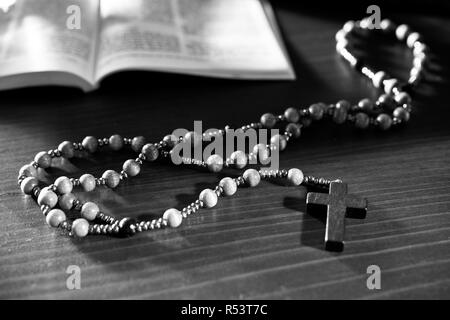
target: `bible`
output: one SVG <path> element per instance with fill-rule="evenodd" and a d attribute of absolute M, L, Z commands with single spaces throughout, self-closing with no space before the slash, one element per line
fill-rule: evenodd
<path fill-rule="evenodd" d="M 110 74 L 122 71 L 142 70 L 236 79 L 296 79 L 270 5 L 263 0 L 52 0 L 8 0 L 11 5 L 0 9 L 0 90 L 34 86 L 52 85 L 77 87 L 87 92 L 98 88 L 102 80 Z"/>

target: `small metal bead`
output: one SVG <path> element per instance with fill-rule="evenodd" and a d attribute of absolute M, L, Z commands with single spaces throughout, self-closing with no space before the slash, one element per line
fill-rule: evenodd
<path fill-rule="evenodd" d="M 41 205 L 40 208 L 40 209 L 45 217 L 46 216 L 47 216 L 51 209 L 49 206 L 45 205 Z"/>

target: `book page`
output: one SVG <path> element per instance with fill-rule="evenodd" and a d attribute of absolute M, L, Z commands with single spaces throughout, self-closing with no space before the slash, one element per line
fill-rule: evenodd
<path fill-rule="evenodd" d="M 0 12 L 0 76 L 3 81 L 15 75 L 26 74 L 33 80 L 47 84 L 46 82 L 59 81 L 60 77 L 45 74 L 48 72 L 61 72 L 73 74 L 88 81 L 93 83 L 96 43 L 96 37 L 98 33 L 98 20 L 99 2 L 94 0 L 16 0 L 6 13 Z M 77 25 L 68 25 L 68 20 L 73 11 L 68 10 L 68 6 L 77 6 L 80 10 L 79 29 L 76 29 Z M 27 80 L 22 81 L 17 77 L 14 86 L 26 86 Z"/>
<path fill-rule="evenodd" d="M 101 25 L 96 77 L 100 79 L 109 73 L 121 70 L 142 69 L 222 77 L 256 79 L 291 79 L 295 77 L 286 54 L 273 30 L 260 0 L 103 0 L 101 4 Z"/>

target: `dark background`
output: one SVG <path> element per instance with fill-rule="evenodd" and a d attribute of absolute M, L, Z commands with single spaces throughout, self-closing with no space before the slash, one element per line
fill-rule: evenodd
<path fill-rule="evenodd" d="M 302 107 L 318 101 L 331 103 L 343 98 L 356 102 L 363 97 L 377 97 L 371 85 L 336 55 L 334 35 L 346 20 L 362 18 L 369 3 L 346 2 L 294 4 L 290 1 L 275 1 L 274 6 L 298 77 L 297 81 L 232 81 L 144 72 L 123 73 L 106 79 L 98 91 L 86 95 L 69 88 L 38 88 L 0 92 L 0 298 L 13 298 L 341 298 L 450 298 L 450 150 L 448 58 L 450 51 L 449 6 L 446 1 L 402 1 L 378 2 L 382 16 L 404 23 L 423 34 L 432 51 L 433 75 L 440 81 L 424 82 L 415 95 L 412 119 L 406 127 L 388 132 L 357 131 L 349 125 L 338 127 L 327 120 L 310 128 L 281 155 L 281 167 L 299 167 L 307 174 L 347 180 L 350 192 L 369 198 L 369 211 L 366 220 L 347 219 L 346 248 L 342 254 L 323 251 L 324 224 L 322 217 L 306 214 L 303 190 L 263 182 L 257 189 L 242 189 L 236 197 L 223 199 L 214 210 L 205 210 L 192 217 L 179 229 L 145 233 L 128 239 L 97 237 L 76 240 L 48 227 L 34 201 L 22 195 L 16 184 L 17 170 L 39 151 L 54 147 L 63 140 L 80 141 L 85 135 L 106 136 L 116 132 L 129 137 L 144 135 L 153 142 L 176 128 L 191 128 L 194 120 L 203 120 L 205 127 L 237 126 L 257 120 L 265 112 L 281 113 L 288 106 Z M 99 201 L 102 208 L 114 215 L 140 217 L 159 216 L 167 207 L 181 208 L 196 198 L 202 189 L 215 185 L 221 176 L 188 168 L 156 163 L 146 165 L 139 177 L 130 180 L 114 191 L 102 190 L 81 197 Z M 371 38 L 362 44 L 369 63 L 405 80 L 412 56 L 400 45 Z M 119 154 L 104 153 L 94 159 L 74 161 L 68 175 L 75 176 L 88 172 L 98 175 L 107 168 L 118 168 L 132 154 L 125 151 Z M 366 268 L 373 263 L 381 267 L 382 290 L 369 291 L 366 286 Z M 77 264 L 81 268 L 82 290 L 66 290 L 66 267 Z"/>

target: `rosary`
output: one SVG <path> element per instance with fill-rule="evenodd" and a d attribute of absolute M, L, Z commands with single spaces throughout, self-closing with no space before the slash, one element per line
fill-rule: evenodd
<path fill-rule="evenodd" d="M 67 231 L 71 236 L 82 237 L 90 235 L 130 236 L 136 233 L 169 227 L 178 228 L 184 220 L 201 209 L 215 207 L 221 197 L 233 196 L 240 187 L 256 187 L 262 179 L 285 179 L 289 185 L 296 186 L 302 185 L 309 189 L 306 199 L 308 209 L 312 206 L 327 206 L 325 238 L 325 250 L 342 251 L 344 242 L 345 218 L 353 211 L 364 217 L 367 210 L 367 200 L 347 194 L 347 184 L 339 180 L 330 180 L 306 175 L 299 169 L 247 169 L 239 177 L 224 177 L 215 188 L 203 190 L 195 201 L 180 210 L 173 208 L 167 209 L 160 218 L 138 221 L 129 217 L 118 219 L 101 211 L 98 205 L 93 202 L 82 203 L 72 192 L 75 187 L 80 187 L 88 193 L 98 187 L 116 188 L 122 181 L 138 175 L 144 162 L 151 162 L 170 158 L 175 147 L 181 143 L 195 144 L 202 142 L 206 136 L 192 131 L 183 136 L 167 135 L 159 143 L 147 143 L 144 137 L 125 138 L 117 134 L 107 138 L 98 139 L 92 136 L 86 136 L 80 144 L 64 140 L 56 149 L 37 153 L 32 162 L 23 166 L 19 172 L 18 183 L 22 192 L 33 197 L 37 201 L 48 225 Z M 370 79 L 374 87 L 383 92 L 374 103 L 369 99 L 362 99 L 355 106 L 344 100 L 333 104 L 315 103 L 305 108 L 288 108 L 281 116 L 268 113 L 262 115 L 259 122 L 240 127 L 243 132 L 250 129 L 271 128 L 277 125 L 283 125 L 285 133 L 273 135 L 269 144 L 255 144 L 248 153 L 237 149 L 225 160 L 219 155 L 213 154 L 204 161 L 186 157 L 182 158 L 183 163 L 207 169 L 212 172 L 219 172 L 225 167 L 244 169 L 252 159 L 261 162 L 267 159 L 271 152 L 284 150 L 291 139 L 300 137 L 302 129 L 307 127 L 313 122 L 328 118 L 338 124 L 350 123 L 360 129 L 374 127 L 383 130 L 406 123 L 409 119 L 411 110 L 411 99 L 409 93 L 418 83 L 422 77 L 428 49 L 417 32 L 412 32 L 407 25 L 396 25 L 388 19 L 382 21 L 380 33 L 393 34 L 399 41 L 403 41 L 413 52 L 413 66 L 410 71 L 410 76 L 406 84 L 402 84 L 382 71 L 373 71 L 352 54 L 348 38 L 353 33 L 364 32 L 372 29 L 366 19 L 359 21 L 348 21 L 336 35 L 336 50 L 355 69 Z M 137 158 L 126 160 L 120 173 L 114 170 L 106 170 L 99 178 L 87 173 L 78 178 L 58 177 L 53 184 L 44 187 L 38 179 L 38 169 L 43 170 L 50 168 L 54 158 L 62 157 L 67 159 L 92 153 L 106 147 L 117 152 L 127 145 L 138 154 Z M 208 134 L 212 136 L 225 136 L 229 126 Z M 71 221 L 66 217 L 66 213 L 73 210 L 82 217 Z"/>

